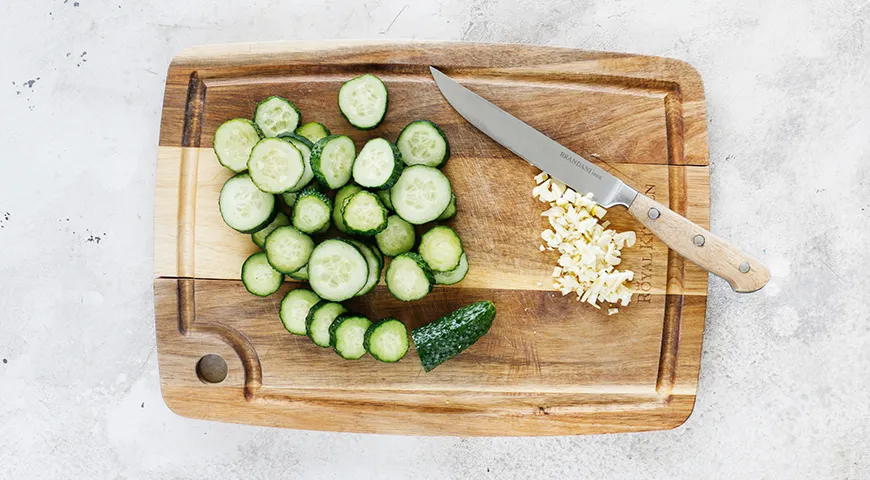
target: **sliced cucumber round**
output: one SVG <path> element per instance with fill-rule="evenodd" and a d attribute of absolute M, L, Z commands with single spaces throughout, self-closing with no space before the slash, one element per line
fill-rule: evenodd
<path fill-rule="evenodd" d="M 451 200 L 444 212 L 435 220 L 440 221 L 445 221 L 451 219 L 455 217 L 457 212 L 457 206 L 455 193 L 451 195 Z"/>
<path fill-rule="evenodd" d="M 284 277 L 282 273 L 274 269 L 269 263 L 265 253 L 260 252 L 252 255 L 244 262 L 241 272 L 241 279 L 247 291 L 255 295 L 263 297 L 268 296 L 278 291 L 283 281 Z"/>
<path fill-rule="evenodd" d="M 299 195 L 292 211 L 292 225 L 304 233 L 312 234 L 325 232 L 329 227 L 332 209 L 332 201 L 324 194 L 314 188 L 309 188 L 302 191 Z"/>
<path fill-rule="evenodd" d="M 265 250 L 269 263 L 277 270 L 283 273 L 289 274 L 297 271 L 307 264 L 309 258 L 314 248 L 314 242 L 310 237 L 292 226 L 283 226 L 278 228 L 266 237 Z"/>
<path fill-rule="evenodd" d="M 330 132 L 328 128 L 319 122 L 309 122 L 297 128 L 295 133 L 304 137 L 313 143 L 315 143 L 321 139 L 330 135 Z"/>
<path fill-rule="evenodd" d="M 398 179 L 404 166 L 399 151 L 394 144 L 382 138 L 376 138 L 367 142 L 361 150 L 354 163 L 352 173 L 353 180 L 358 184 L 364 187 L 381 190 L 391 188 Z"/>
<path fill-rule="evenodd" d="M 314 305 L 322 300 L 315 293 L 310 290 L 298 288 L 288 292 L 282 301 L 280 307 L 279 316 L 286 330 L 291 333 L 297 335 L 307 335 L 306 321 L 310 311 Z"/>
<path fill-rule="evenodd" d="M 417 120 L 407 125 L 400 133 L 397 141 L 397 145 L 402 155 L 403 161 L 408 165 L 423 165 L 442 168 L 449 158 L 450 154 L 449 144 L 443 132 L 435 123 L 428 120 Z"/>
<path fill-rule="evenodd" d="M 364 286 L 355 296 L 361 296 L 367 294 L 376 286 L 379 281 L 383 267 L 383 258 L 375 253 L 377 249 L 369 245 L 358 240 L 350 239 L 350 240 L 363 254 L 366 259 L 368 265 L 369 271 L 367 282 Z"/>
<path fill-rule="evenodd" d="M 248 169 L 252 179 L 259 189 L 264 192 L 278 194 L 285 192 L 295 185 L 303 176 L 305 168 L 303 154 L 291 143 L 275 138 L 266 138 L 259 141 L 252 151 L 248 163 Z"/>
<path fill-rule="evenodd" d="M 333 223 L 337 228 L 343 232 L 347 232 L 341 218 L 341 211 L 344 204 L 347 199 L 354 194 L 362 190 L 360 186 L 351 183 L 344 186 L 337 191 L 334 201 L 334 204 L 332 216 Z"/>
<path fill-rule="evenodd" d="M 372 323 L 368 318 L 360 315 L 348 313 L 343 313 L 334 320 L 329 329 L 330 337 L 330 342 L 336 353 L 346 360 L 355 360 L 360 358 L 367 352 L 364 345 L 365 333 Z"/>
<path fill-rule="evenodd" d="M 339 303 L 322 300 L 311 308 L 306 319 L 306 324 L 307 334 L 315 345 L 326 348 L 331 346 L 330 333 L 330 327 L 336 318 L 340 315 L 347 312 L 347 309 Z"/>
<path fill-rule="evenodd" d="M 293 133 L 297 127 L 301 116 L 298 110 L 294 104 L 285 98 L 278 96 L 270 96 L 259 103 L 255 111 L 254 120 L 257 125 L 263 133 L 265 137 L 276 137 L 281 134 L 288 133 Z"/>
<path fill-rule="evenodd" d="M 437 219 L 448 206 L 452 195 L 452 190 L 449 179 L 439 170 L 433 167 L 421 165 L 415 165 L 405 169 L 397 182 L 391 190 L 390 197 L 396 213 L 411 224 L 420 225 Z"/>
<path fill-rule="evenodd" d="M 388 106 L 388 94 L 386 86 L 378 77 L 370 74 L 365 74 L 344 83 L 339 91 L 338 104 L 342 114 L 355 127 L 362 130 L 372 129 L 380 124 L 384 117 Z"/>
<path fill-rule="evenodd" d="M 407 252 L 394 257 L 387 269 L 385 277 L 386 284 L 390 292 L 398 299 L 404 301 L 411 301 L 423 298 L 430 292 L 435 282 L 431 269 L 419 254 Z"/>
<path fill-rule="evenodd" d="M 278 137 L 293 144 L 302 154 L 305 168 L 302 176 L 296 184 L 287 191 L 289 192 L 297 192 L 303 189 L 310 183 L 314 176 L 310 161 L 311 153 L 314 144 L 306 138 L 293 133 L 283 133 Z"/>
<path fill-rule="evenodd" d="M 351 298 L 364 287 L 368 280 L 368 265 L 365 258 L 358 248 L 350 243 L 341 239 L 329 239 L 319 244 L 312 253 L 308 265 L 309 283 L 314 291 L 322 298 L 332 301 L 340 302 Z"/>
<path fill-rule="evenodd" d="M 354 143 L 349 137 L 341 135 L 331 135 L 318 141 L 312 150 L 311 165 L 315 176 L 321 184 L 331 189 L 337 189 L 342 187 L 350 180 L 356 152 Z"/>
<path fill-rule="evenodd" d="M 403 323 L 397 319 L 392 317 L 388 317 L 377 321 L 370 326 L 367 330 L 364 337 L 364 348 L 376 359 L 382 362 L 392 363 L 397 362 L 404 357 L 409 348 L 409 341 L 407 329 Z"/>
<path fill-rule="evenodd" d="M 434 277 L 437 285 L 453 285 L 463 280 L 467 274 L 469 267 L 466 253 L 463 253 L 460 259 L 459 265 L 454 269 L 448 272 L 434 272 Z"/>
<path fill-rule="evenodd" d="M 358 235 L 371 236 L 376 234 L 386 228 L 387 222 L 387 212 L 381 203 L 377 195 L 364 189 L 347 198 L 343 203 L 341 215 L 343 224 L 346 232 Z"/>
<path fill-rule="evenodd" d="M 387 256 L 393 257 L 412 250 L 416 239 L 415 229 L 412 225 L 397 215 L 390 215 L 387 219 L 387 227 L 375 236 L 378 247 L 383 254 Z"/>
<path fill-rule="evenodd" d="M 384 206 L 391 211 L 395 211 L 391 201 L 391 196 L 389 188 L 384 190 L 379 190 L 376 192 L 381 200 Z"/>
<path fill-rule="evenodd" d="M 221 165 L 235 172 L 241 172 L 247 169 L 247 164 L 251 151 L 260 139 L 260 132 L 251 120 L 240 118 L 236 118 L 223 123 L 215 132 L 213 143 L 213 149 L 218 160 Z"/>
<path fill-rule="evenodd" d="M 278 212 L 274 220 L 267 226 L 251 235 L 253 243 L 255 243 L 259 248 L 264 248 L 266 237 L 276 229 L 282 226 L 290 225 L 290 220 L 288 216 L 282 212 Z"/>
<path fill-rule="evenodd" d="M 307 264 L 298 270 L 287 275 L 296 280 L 306 281 L 309 279 L 308 270 L 308 266 Z"/>
<path fill-rule="evenodd" d="M 292 208 L 296 201 L 298 196 L 298 192 L 285 192 L 281 194 L 281 195 L 285 203 L 288 207 Z"/>
<path fill-rule="evenodd" d="M 262 192 L 254 183 L 248 173 L 240 173 L 232 177 L 225 182 L 220 192 L 219 199 L 219 211 L 225 223 L 232 228 L 242 233 L 254 233 L 268 226 L 276 216 L 278 212 L 274 195 Z"/>
<path fill-rule="evenodd" d="M 461 240 L 454 230 L 446 226 L 435 226 L 422 235 L 418 251 L 422 257 L 433 271 L 447 272 L 453 270 L 459 266 L 461 256 L 464 252 Z"/>

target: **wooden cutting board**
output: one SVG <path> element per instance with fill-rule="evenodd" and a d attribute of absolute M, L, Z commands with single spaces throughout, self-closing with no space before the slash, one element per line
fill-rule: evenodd
<path fill-rule="evenodd" d="M 467 124 L 443 99 L 427 71 L 431 64 L 568 147 L 600 164 L 634 187 L 703 226 L 709 224 L 709 173 L 703 86 L 697 71 L 685 63 L 670 59 L 533 46 L 450 43 L 394 43 L 322 42 L 250 44 L 194 47 L 180 53 L 169 68 L 162 118 L 156 188 L 155 239 L 155 284 L 156 324 L 162 392 L 167 405 L 178 414 L 194 418 L 306 429 L 429 435 L 555 435 L 667 429 L 682 424 L 692 412 L 697 387 L 706 304 L 707 274 L 670 251 L 621 208 L 612 208 L 606 217 L 617 230 L 637 231 L 638 245 L 624 251 L 623 266 L 636 272 L 634 302 L 613 317 L 552 290 L 550 277 L 557 254 L 539 252 L 543 205 L 530 196 L 537 170 Z M 423 300 L 405 304 L 392 298 L 383 285 L 348 306 L 372 318 L 396 316 L 413 329 L 476 300 L 491 299 L 499 311 L 491 331 L 463 354 L 426 374 L 413 350 L 399 364 L 382 364 L 369 357 L 350 362 L 284 330 L 276 314 L 283 294 L 301 284 L 288 281 L 279 293 L 263 299 L 247 293 L 239 280 L 241 263 L 256 249 L 249 237 L 224 226 L 217 209 L 218 190 L 231 173 L 218 164 L 211 149 L 214 130 L 226 119 L 251 116 L 258 101 L 273 94 L 289 97 L 300 108 L 304 121 L 321 121 L 334 132 L 348 134 L 359 146 L 377 135 L 393 140 L 410 120 L 425 118 L 438 122 L 450 140 L 452 156 L 445 170 L 458 196 L 458 216 L 450 223 L 462 235 L 470 263 L 469 277 L 454 287 L 439 287 Z M 335 97 L 342 82 L 365 72 L 378 74 L 388 86 L 391 101 L 385 122 L 372 132 L 355 131 L 340 115 Z M 209 368 L 196 369 L 200 359 L 209 354 L 221 356 L 227 364 L 226 377 L 218 383 L 203 381 Z"/>

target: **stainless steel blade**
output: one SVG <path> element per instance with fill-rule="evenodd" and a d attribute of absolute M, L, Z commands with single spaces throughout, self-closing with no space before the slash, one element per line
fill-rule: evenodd
<path fill-rule="evenodd" d="M 616 205 L 630 206 L 637 195 L 636 191 L 614 176 L 466 88 L 435 68 L 429 67 L 438 87 L 451 106 L 464 118 L 488 136 L 514 153 L 581 193 L 592 193 L 595 201 L 605 207 Z"/>

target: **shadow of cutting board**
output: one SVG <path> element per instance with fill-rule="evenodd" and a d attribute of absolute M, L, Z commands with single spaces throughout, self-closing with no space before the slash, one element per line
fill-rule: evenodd
<path fill-rule="evenodd" d="M 550 277 L 557 254 L 539 252 L 542 205 L 530 196 L 537 170 L 465 123 L 440 95 L 427 70 L 431 64 L 566 146 L 601 165 L 636 188 L 703 226 L 709 224 L 709 174 L 703 87 L 698 73 L 685 63 L 669 59 L 532 46 L 447 43 L 383 43 L 329 42 L 251 44 L 193 47 L 179 54 L 169 68 L 162 118 L 156 192 L 155 245 L 156 324 L 162 392 L 167 405 L 178 414 L 195 418 L 305 429 L 429 435 L 555 435 L 667 429 L 683 423 L 692 411 L 697 387 L 706 304 L 707 274 L 670 251 L 621 208 L 612 208 L 606 217 L 617 230 L 636 230 L 638 245 L 625 251 L 623 266 L 636 272 L 633 303 L 612 317 L 552 290 Z M 452 156 L 445 169 L 457 194 L 459 214 L 450 224 L 462 235 L 471 266 L 469 276 L 457 286 L 439 287 L 423 300 L 405 304 L 393 299 L 382 283 L 374 293 L 348 303 L 351 308 L 373 318 L 396 316 L 412 328 L 429 322 L 463 305 L 482 299 L 494 300 L 499 312 L 490 333 L 462 354 L 426 375 L 413 349 L 399 364 L 382 364 L 369 357 L 350 362 L 284 330 L 276 314 L 284 293 L 303 284 L 287 281 L 280 292 L 265 299 L 248 294 L 239 280 L 242 261 L 257 249 L 249 238 L 224 226 L 217 209 L 218 191 L 231 172 L 218 165 L 211 148 L 214 130 L 226 119 L 251 116 L 258 101 L 273 94 L 289 97 L 301 110 L 304 121 L 319 121 L 361 144 L 378 135 L 394 141 L 404 124 L 423 117 L 439 123 L 451 143 Z M 390 103 L 385 122 L 372 132 L 355 131 L 341 116 L 335 100 L 341 83 L 361 73 L 377 73 L 389 87 Z M 211 353 L 227 361 L 226 377 L 219 383 L 205 382 L 197 372 L 198 361 Z"/>

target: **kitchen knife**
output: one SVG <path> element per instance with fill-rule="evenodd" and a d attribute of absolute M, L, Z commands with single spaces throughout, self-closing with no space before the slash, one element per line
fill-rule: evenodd
<path fill-rule="evenodd" d="M 699 226 L 632 188 L 614 176 L 575 153 L 456 82 L 435 68 L 429 68 L 440 91 L 454 109 L 469 122 L 488 136 L 514 153 L 580 193 L 592 193 L 595 201 L 605 207 L 620 205 L 627 207 L 630 213 L 670 248 L 704 269 L 727 280 L 736 292 L 755 292 L 769 281 L 769 271 L 762 263 Z"/>

